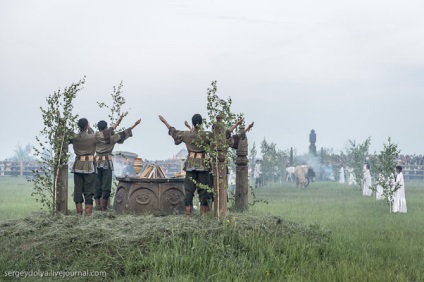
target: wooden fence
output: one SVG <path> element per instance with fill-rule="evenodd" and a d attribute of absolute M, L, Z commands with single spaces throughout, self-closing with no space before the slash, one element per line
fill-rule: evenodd
<path fill-rule="evenodd" d="M 24 162 L 4 161 L 0 161 L 0 177 L 32 176 L 33 175 L 32 170 L 39 169 L 39 164 L 36 162 Z M 403 172 L 405 181 L 424 181 L 424 165 L 403 165 Z M 169 161 L 162 161 L 168 164 Z M 171 165 L 174 165 L 174 162 L 170 162 Z M 160 162 L 159 160 L 154 162 Z"/>
<path fill-rule="evenodd" d="M 32 171 L 39 168 L 39 164 L 36 162 L 25 162 L 5 161 L 0 161 L 0 177 L 13 176 L 11 177 L 24 176 L 31 176 L 33 175 Z"/>

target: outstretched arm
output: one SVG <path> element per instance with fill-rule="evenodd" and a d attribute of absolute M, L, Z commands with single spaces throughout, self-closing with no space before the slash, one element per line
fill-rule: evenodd
<path fill-rule="evenodd" d="M 254 125 L 254 122 L 253 122 L 250 124 L 249 125 L 246 129 L 245 131 L 247 132 L 251 130 Z"/>
<path fill-rule="evenodd" d="M 139 123 L 140 125 L 141 119 L 140 119 L 136 121 L 133 126 L 129 127 L 131 128 L 131 130 L 135 128 Z"/>
<path fill-rule="evenodd" d="M 159 115 L 159 119 L 163 122 L 168 129 L 172 128 L 171 127 L 163 116 Z"/>
<path fill-rule="evenodd" d="M 113 129 L 116 129 L 118 127 L 122 120 L 124 116 L 125 115 L 121 115 L 117 121 L 113 126 L 112 124 Z"/>
<path fill-rule="evenodd" d="M 238 121 L 232 126 L 228 129 L 231 133 L 232 133 L 237 126 L 241 124 L 242 124 L 242 123 L 244 119 L 243 117 L 242 119 L 241 119 Z"/>
<path fill-rule="evenodd" d="M 192 128 L 186 120 L 185 123 L 184 123 L 186 127 L 190 130 L 192 130 Z"/>

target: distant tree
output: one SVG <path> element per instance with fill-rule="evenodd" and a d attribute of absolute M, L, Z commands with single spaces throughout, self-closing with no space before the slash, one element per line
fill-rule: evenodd
<path fill-rule="evenodd" d="M 353 170 L 352 172 L 359 187 L 359 189 L 362 189 L 362 183 L 364 176 L 364 172 L 363 170 L 366 158 L 369 153 L 369 147 L 371 142 L 371 138 L 369 137 L 362 143 L 356 143 L 356 141 L 349 140 L 349 146 L 347 149 L 347 165 Z"/>
<path fill-rule="evenodd" d="M 285 166 L 285 162 L 288 157 L 287 153 L 277 149 L 276 147 L 276 143 L 268 143 L 264 137 L 264 139 L 261 144 L 262 163 L 261 164 L 262 177 L 263 177 L 265 183 L 274 183 L 279 181 L 283 176 L 283 170 Z"/>
<path fill-rule="evenodd" d="M 34 160 L 34 158 L 32 154 L 31 156 L 32 146 L 29 144 L 28 144 L 24 147 L 22 147 L 19 143 L 17 147 L 14 151 L 14 155 L 10 158 L 14 161 L 21 162 L 25 162 Z"/>
<path fill-rule="evenodd" d="M 399 184 L 395 184 L 394 179 L 394 172 L 396 165 L 396 160 L 400 154 L 400 150 L 398 150 L 397 145 L 392 143 L 389 136 L 387 144 L 383 144 L 383 148 L 379 154 L 374 154 L 371 159 L 371 163 L 375 174 L 375 182 L 372 188 L 375 192 L 377 190 L 377 186 L 381 186 L 383 189 L 383 196 L 386 202 L 389 206 L 391 212 L 392 208 L 393 196 L 394 192 L 400 188 Z"/>

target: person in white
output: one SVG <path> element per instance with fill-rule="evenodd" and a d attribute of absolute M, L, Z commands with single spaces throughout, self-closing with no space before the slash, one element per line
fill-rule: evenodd
<path fill-rule="evenodd" d="M 364 172 L 363 187 L 363 195 L 366 196 L 372 196 L 372 191 L 370 188 L 372 184 L 371 183 L 371 179 L 370 168 L 369 164 L 366 164 L 364 168 Z"/>
<path fill-rule="evenodd" d="M 404 178 L 402 172 L 402 167 L 397 165 L 396 170 L 397 174 L 396 177 L 395 184 L 399 186 L 399 188 L 394 192 L 393 199 L 392 211 L 395 213 L 399 212 L 400 213 L 407 213 L 407 208 L 406 204 L 405 191 Z"/>
<path fill-rule="evenodd" d="M 344 167 L 342 164 L 339 172 L 339 183 L 340 183 L 344 184 L 345 182 L 345 174 Z"/>
<path fill-rule="evenodd" d="M 380 173 L 377 177 L 377 181 L 376 194 L 376 200 L 380 200 L 384 199 L 383 191 L 383 187 L 378 183 L 381 181 L 382 181 L 382 176 Z"/>
<path fill-rule="evenodd" d="M 349 171 L 349 176 L 348 185 L 355 185 L 357 184 L 355 178 L 354 174 L 353 173 L 353 169 L 349 167 L 347 169 L 348 173 Z"/>
<path fill-rule="evenodd" d="M 259 187 L 261 184 L 261 173 L 262 175 L 260 160 L 256 160 L 255 166 L 254 169 L 255 186 L 255 188 L 259 188 Z"/>

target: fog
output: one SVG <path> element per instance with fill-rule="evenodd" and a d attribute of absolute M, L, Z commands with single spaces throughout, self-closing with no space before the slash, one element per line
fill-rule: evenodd
<path fill-rule="evenodd" d="M 0 115 L 4 128 L 0 144 L 0 160 L 11 157 L 18 145 L 35 144 L 35 137 L 43 127 L 40 106 L 46 106 L 45 97 L 87 76 L 85 87 L 75 101 L 75 112 L 93 124 L 110 114 L 106 109 L 99 109 L 96 102 L 111 103 L 110 92 L 122 81 L 129 114 L 122 124 L 129 127 L 139 117 L 143 121 L 134 131 L 134 136 L 114 149 L 133 152 L 146 159 L 168 159 L 184 146 L 175 146 L 165 127 L 158 119 L 159 113 L 178 129 L 197 112 L 206 117 L 206 91 L 212 80 L 218 80 L 218 95 L 222 98 L 232 97 L 234 113 L 244 112 L 247 122 L 255 121 L 255 125 L 249 136 L 249 143 L 259 145 L 264 138 L 282 150 L 292 147 L 300 154 L 308 151 L 310 129 L 317 132 L 317 151 L 322 147 L 344 150 L 349 139 L 361 142 L 371 135 L 371 151 L 380 150 L 389 136 L 402 152 L 422 154 L 421 108 L 424 104 L 424 52 L 424 22 L 422 1 L 357 1 L 349 3 L 338 1 L 141 1 L 25 1 L 3 0 L 0 4 Z"/>

